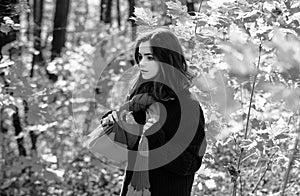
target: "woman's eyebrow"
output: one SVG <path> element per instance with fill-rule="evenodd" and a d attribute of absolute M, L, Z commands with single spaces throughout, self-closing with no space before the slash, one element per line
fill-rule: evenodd
<path fill-rule="evenodd" d="M 152 56 L 154 54 L 150 53 L 144 53 L 143 55 L 147 56 L 151 55 Z M 141 54 L 140 52 L 139 54 Z"/>

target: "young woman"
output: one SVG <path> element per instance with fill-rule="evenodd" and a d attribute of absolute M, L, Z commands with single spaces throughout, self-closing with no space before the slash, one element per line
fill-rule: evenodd
<path fill-rule="evenodd" d="M 176 36 L 167 29 L 163 28 L 159 28 L 143 34 L 137 39 L 134 56 L 140 70 L 140 75 L 132 89 L 129 97 L 129 101 L 121 112 L 113 112 L 105 116 L 104 121 L 108 121 L 113 120 L 117 122 L 124 121 L 120 125 L 126 132 L 126 137 L 130 143 L 127 142 L 128 150 L 128 162 L 124 181 L 121 192 L 121 196 L 149 195 L 154 196 L 190 196 L 194 179 L 195 172 L 200 168 L 206 145 L 204 126 L 204 116 L 200 105 L 193 97 L 189 91 L 189 89 L 192 77 L 189 73 L 186 61 L 180 43 Z M 148 118 L 154 116 L 158 117 L 152 126 L 145 128 Z M 135 129 L 129 124 L 138 124 L 143 129 Z"/>

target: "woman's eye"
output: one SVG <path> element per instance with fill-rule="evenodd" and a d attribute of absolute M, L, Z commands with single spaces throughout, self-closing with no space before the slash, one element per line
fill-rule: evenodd
<path fill-rule="evenodd" d="M 154 61 L 154 57 L 152 56 L 148 56 L 148 60 L 152 61 L 153 59 Z"/>

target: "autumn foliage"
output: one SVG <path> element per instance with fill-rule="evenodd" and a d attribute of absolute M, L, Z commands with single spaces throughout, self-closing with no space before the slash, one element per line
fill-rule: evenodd
<path fill-rule="evenodd" d="M 127 24 L 122 29 L 115 25 L 100 23 L 91 15 L 84 24 L 78 25 L 81 16 L 85 16 L 80 9 L 70 17 L 67 41 L 61 55 L 51 60 L 51 49 L 48 42 L 52 37 L 46 34 L 43 47 L 44 62 L 34 69 L 34 75 L 30 77 L 32 56 L 38 52 L 33 47 L 32 41 L 22 33 L 22 19 L 20 24 L 7 16 L 0 19 L 0 30 L 3 35 L 13 31 L 20 31 L 19 38 L 2 49 L 3 57 L 0 63 L 0 124 L 0 195 L 118 195 L 121 188 L 123 171 L 104 158 L 96 158 L 82 146 L 82 137 L 95 128 L 102 114 L 110 109 L 116 108 L 126 97 L 128 87 L 137 72 L 133 62 L 131 32 L 139 32 L 166 25 L 181 39 L 188 64 L 195 75 L 192 90 L 205 111 L 208 146 L 201 169 L 197 173 L 194 183 L 192 195 L 299 195 L 300 185 L 299 181 L 300 175 L 299 147 L 300 131 L 300 2 L 288 0 L 284 1 L 217 0 L 201 1 L 195 4 L 196 11 L 192 14 L 187 12 L 187 7 L 177 0 L 164 2 L 158 1 L 149 2 L 143 1 L 136 6 L 133 19 L 138 26 L 134 29 Z M 22 0 L 20 10 L 27 8 Z M 52 4 L 48 2 L 45 10 L 52 8 Z M 121 9 L 125 10 L 127 5 L 121 2 Z M 71 3 L 75 8 L 81 1 Z M 45 15 L 48 19 L 52 17 Z"/>

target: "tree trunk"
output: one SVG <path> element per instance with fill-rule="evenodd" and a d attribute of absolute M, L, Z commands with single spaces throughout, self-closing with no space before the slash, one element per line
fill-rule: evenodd
<path fill-rule="evenodd" d="M 3 109 L 2 107 L 0 110 L 0 179 L 4 179 L 5 174 L 5 170 L 3 169 L 5 165 L 5 158 L 6 156 L 5 157 L 6 152 L 5 154 L 4 134 L 8 133 L 7 132 L 7 129 L 3 126 L 4 120 L 2 119 Z"/>
<path fill-rule="evenodd" d="M 19 23 L 19 15 L 16 15 L 14 7 L 17 3 L 17 0 L 0 0 L 0 21 L 3 21 L 3 18 L 7 16 L 11 18 L 15 23 Z M 3 46 L 11 42 L 16 40 L 17 32 L 18 31 L 12 30 L 7 34 L 0 32 L 0 62 L 2 58 L 2 53 L 1 51 Z"/>
<path fill-rule="evenodd" d="M 106 0 L 105 3 L 105 8 L 104 19 L 104 23 L 111 24 L 112 20 L 111 22 L 112 19 L 111 16 L 112 4 L 112 0 Z"/>
<path fill-rule="evenodd" d="M 63 48 L 66 40 L 66 31 L 68 14 L 69 10 L 69 6 L 70 0 L 56 0 L 56 7 L 54 19 L 53 35 L 51 55 L 51 60 L 52 60 L 56 57 L 60 56 L 62 48 Z"/>
<path fill-rule="evenodd" d="M 33 16 L 34 18 L 34 49 L 39 53 L 37 54 L 33 54 L 32 65 L 31 71 L 30 73 L 30 77 L 33 77 L 34 69 L 34 65 L 37 64 L 41 64 L 39 63 L 43 62 L 43 57 L 41 47 L 41 31 L 43 14 L 43 10 L 44 0 L 34 0 Z"/>
<path fill-rule="evenodd" d="M 34 131 L 30 131 L 29 134 L 31 141 L 31 153 L 35 153 L 37 149 L 36 143 L 37 141 L 38 136 Z M 29 109 L 28 104 L 26 100 L 23 100 L 24 112 L 24 118 L 25 126 L 28 126 L 28 121 L 27 116 L 28 118 L 28 113 Z"/>
<path fill-rule="evenodd" d="M 194 4 L 193 0 L 187 0 L 186 4 L 188 13 L 193 16 L 195 15 L 194 11 L 195 12 Z"/>
<path fill-rule="evenodd" d="M 117 5 L 116 7 L 117 9 L 117 16 L 118 28 L 121 29 L 121 20 L 120 5 L 120 0 L 116 0 L 117 2 L 116 1 Z"/>
<path fill-rule="evenodd" d="M 15 129 L 15 136 L 19 136 L 22 132 L 22 128 L 19 114 L 18 109 L 16 106 L 15 109 L 16 107 L 15 112 L 12 116 L 13 118 L 13 125 Z M 27 155 L 26 150 L 24 146 L 24 141 L 22 136 L 17 139 L 17 143 L 20 157 L 21 156 L 25 156 Z"/>
<path fill-rule="evenodd" d="M 84 1 L 80 1 L 77 3 L 74 2 L 76 7 L 80 7 L 81 9 L 76 10 L 74 10 L 74 12 L 75 18 L 73 19 L 75 26 L 74 24 L 75 30 L 76 32 L 83 32 L 85 29 L 86 24 L 88 19 L 89 9 L 89 4 L 88 0 L 82 0 Z M 72 42 L 76 44 L 76 46 L 81 45 L 81 43 L 83 36 L 81 33 L 77 34 L 73 34 L 72 38 Z M 84 7 L 84 9 L 82 9 L 82 8 Z"/>
<path fill-rule="evenodd" d="M 104 13 L 105 0 L 100 0 L 100 22 L 102 22 L 104 17 L 103 15 Z"/>
<path fill-rule="evenodd" d="M 104 23 L 111 24 L 111 14 L 112 4 L 112 0 L 101 0 L 100 5 L 100 21 L 103 21 Z"/>
<path fill-rule="evenodd" d="M 29 11 L 26 15 L 27 28 L 25 34 L 28 41 L 30 40 L 31 32 L 31 27 L 32 29 L 31 22 L 31 14 Z M 31 1 L 29 0 L 27 0 L 27 5 L 28 3 L 29 7 L 33 6 L 31 4 Z"/>
<path fill-rule="evenodd" d="M 129 2 L 129 18 L 132 17 L 136 16 L 134 14 L 134 12 L 135 0 L 128 0 Z M 131 33 L 132 39 L 133 40 L 137 39 L 136 38 L 136 24 L 134 20 L 132 20 L 128 19 L 130 20 L 132 29 L 131 28 L 132 35 Z"/>
<path fill-rule="evenodd" d="M 0 19 L 2 22 L 3 17 L 7 16 L 11 18 L 13 18 L 14 15 L 16 15 L 15 11 L 15 6 L 18 2 L 18 0 L 0 0 L 0 10 L 1 16 L 0 14 Z"/>

